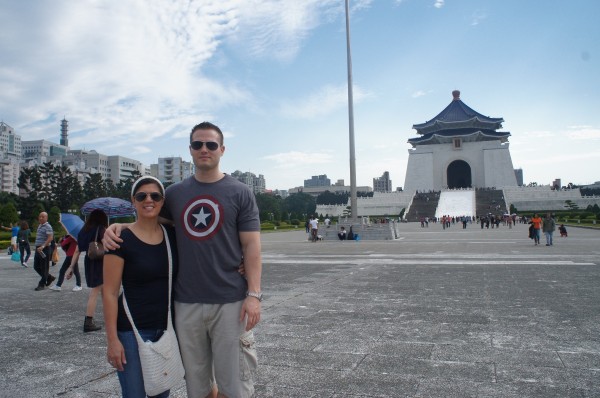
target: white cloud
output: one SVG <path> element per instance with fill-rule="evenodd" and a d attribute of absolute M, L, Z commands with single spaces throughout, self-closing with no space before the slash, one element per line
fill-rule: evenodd
<path fill-rule="evenodd" d="M 472 17 L 472 20 L 471 25 L 474 26 L 479 25 L 479 23 L 483 20 L 487 18 L 487 14 L 480 12 L 475 12 Z"/>
<path fill-rule="evenodd" d="M 567 132 L 567 136 L 571 139 L 576 140 L 596 140 L 600 139 L 600 128 L 594 128 L 590 126 L 569 126 L 570 131 Z"/>
<path fill-rule="evenodd" d="M 334 155 L 331 153 L 323 152 L 319 153 L 311 152 L 290 151 L 290 152 L 274 154 L 263 157 L 263 159 L 275 162 L 277 167 L 293 169 L 309 165 L 333 163 L 334 161 Z"/>
<path fill-rule="evenodd" d="M 422 90 L 419 90 L 415 92 L 410 96 L 413 98 L 418 98 L 426 95 L 432 91 L 427 92 Z"/>
<path fill-rule="evenodd" d="M 70 121 L 70 146 L 84 145 L 103 151 L 112 148 L 132 148 L 141 143 L 148 146 L 152 141 L 169 136 L 176 138 L 188 137 L 190 127 L 202 120 L 210 120 L 221 109 L 248 103 L 250 108 L 256 101 L 244 82 L 211 76 L 207 72 L 209 60 L 214 66 L 224 43 L 243 39 L 249 54 L 288 61 L 296 56 L 302 43 L 313 29 L 323 22 L 323 15 L 332 10 L 343 11 L 337 0 L 314 0 L 299 2 L 291 0 L 168 1 L 156 0 L 106 1 L 84 0 L 77 2 L 58 0 L 51 3 L 37 2 L 34 8 L 22 2 L 3 3 L 0 21 L 2 27 L 0 78 L 0 106 L 2 117 L 26 139 L 50 138 L 58 135 L 59 120 L 64 116 Z"/>
<path fill-rule="evenodd" d="M 437 8 L 442 8 L 444 5 L 445 1 L 443 0 L 436 0 L 434 4 L 434 7 Z"/>
<path fill-rule="evenodd" d="M 281 112 L 284 116 L 292 118 L 310 119 L 327 115 L 339 109 L 347 107 L 348 101 L 348 96 L 347 85 L 342 85 L 336 86 L 328 85 L 323 87 L 317 92 L 304 99 L 288 102 L 281 105 Z M 355 104 L 370 96 L 370 95 L 354 84 L 353 89 L 353 100 Z"/>

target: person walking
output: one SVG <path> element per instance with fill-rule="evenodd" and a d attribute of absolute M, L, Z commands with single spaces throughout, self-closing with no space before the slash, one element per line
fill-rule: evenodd
<path fill-rule="evenodd" d="M 309 224 L 310 224 L 311 234 L 311 238 L 312 242 L 316 242 L 318 239 L 318 219 L 315 215 L 314 217 L 311 217 Z"/>
<path fill-rule="evenodd" d="M 553 244 L 553 232 L 554 232 L 556 228 L 556 224 L 550 213 L 547 213 L 547 214 L 542 224 L 542 229 L 544 233 L 546 240 L 546 246 L 552 246 Z"/>
<path fill-rule="evenodd" d="M 17 225 L 17 223 L 12 224 L 11 222 L 10 227 L 0 226 L 3 230 L 11 231 L 11 249 L 9 254 L 11 254 L 17 252 L 18 247 L 17 246 L 17 236 L 20 229 L 19 225 Z"/>
<path fill-rule="evenodd" d="M 84 333 L 101 330 L 100 326 L 96 325 L 93 319 L 96 309 L 99 294 L 101 294 L 101 289 L 103 282 L 103 258 L 97 259 L 91 259 L 88 254 L 89 244 L 95 241 L 100 242 L 108 225 L 108 217 L 101 209 L 95 209 L 90 214 L 84 225 L 78 235 L 77 240 L 78 244 L 72 258 L 71 263 L 65 274 L 68 281 L 71 278 L 81 252 L 85 252 L 84 265 L 86 282 L 87 286 L 91 289 L 89 295 L 86 307 L 86 312 L 83 329 Z"/>
<path fill-rule="evenodd" d="M 533 231 L 534 245 L 539 245 L 540 243 L 540 239 L 542 224 L 542 220 L 538 213 L 535 213 L 530 222 L 530 223 L 533 227 Z"/>
<path fill-rule="evenodd" d="M 213 374 L 219 391 L 219 397 L 235 398 L 254 396 L 254 378 L 257 365 L 255 341 L 252 329 L 260 321 L 262 296 L 261 287 L 261 275 L 262 271 L 259 215 L 254 194 L 247 186 L 220 171 L 219 164 L 225 150 L 223 133 L 218 126 L 204 121 L 191 129 L 189 147 L 196 169 L 194 176 L 166 188 L 166 200 L 159 216 L 174 223 L 180 263 L 174 286 L 175 306 L 175 324 L 186 374 L 187 396 L 192 397 L 209 397 L 213 390 Z M 120 244 L 121 225 L 113 224 L 107 231 L 104 241 L 106 248 L 113 250 Z M 245 269 L 245 278 L 237 271 L 242 258 Z"/>
<path fill-rule="evenodd" d="M 60 245 L 65 252 L 66 256 L 64 261 L 59 272 L 59 276 L 57 281 L 55 285 L 51 286 L 50 289 L 54 291 L 61 291 L 65 275 L 71 264 L 73 255 L 77 249 L 77 242 L 72 236 L 67 234 L 60 241 Z M 76 284 L 72 290 L 75 291 L 82 291 L 81 282 L 81 276 L 79 270 L 78 263 L 76 263 L 73 268 L 73 273 L 76 279 Z"/>
<path fill-rule="evenodd" d="M 48 214 L 45 212 L 40 212 L 38 218 L 39 224 L 36 235 L 35 246 L 36 248 L 34 258 L 34 269 L 41 277 L 37 287 L 33 290 L 38 291 L 43 290 L 53 282 L 56 278 L 49 273 L 50 251 L 50 245 L 54 235 L 52 227 L 48 221 Z"/>
<path fill-rule="evenodd" d="M 31 231 L 27 222 L 23 220 L 21 223 L 17 238 L 22 266 L 26 268 L 28 267 L 27 262 L 30 257 L 31 253 L 30 243 L 29 240 L 31 235 Z M 25 258 L 25 253 L 27 254 Z"/>

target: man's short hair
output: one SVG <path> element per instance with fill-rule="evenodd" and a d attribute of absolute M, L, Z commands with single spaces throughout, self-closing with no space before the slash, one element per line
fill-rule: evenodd
<path fill-rule="evenodd" d="M 216 125 L 212 123 L 205 121 L 199 124 L 198 124 L 192 128 L 190 135 L 190 144 L 192 141 L 194 132 L 198 130 L 212 130 L 218 133 L 221 142 L 220 143 L 222 146 L 224 143 L 224 137 L 222 132 L 220 128 Z"/>

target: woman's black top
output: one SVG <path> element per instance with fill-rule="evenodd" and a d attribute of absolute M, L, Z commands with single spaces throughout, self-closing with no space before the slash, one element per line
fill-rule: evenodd
<path fill-rule="evenodd" d="M 168 300 L 168 260 L 166 243 L 164 239 L 160 244 L 153 245 L 142 242 L 128 228 L 121 233 L 122 242 L 119 249 L 109 251 L 108 254 L 115 254 L 124 260 L 122 283 L 129 309 L 137 329 L 146 329 L 165 330 L 167 326 Z M 132 327 L 125 313 L 121 294 L 118 301 L 117 331 L 131 331 Z M 173 262 L 173 280 L 176 275 L 178 259 L 177 254 L 174 228 L 166 227 L 170 242 Z"/>

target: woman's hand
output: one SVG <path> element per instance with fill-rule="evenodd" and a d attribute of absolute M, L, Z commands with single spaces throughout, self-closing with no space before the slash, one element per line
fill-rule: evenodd
<path fill-rule="evenodd" d="M 119 371 L 123 371 L 124 369 L 123 365 L 127 364 L 125 355 L 124 348 L 121 342 L 117 339 L 116 341 L 108 341 L 107 353 L 107 357 L 108 363 Z"/>
<path fill-rule="evenodd" d="M 72 278 L 73 274 L 73 265 L 70 265 L 68 269 L 66 270 L 65 275 L 66 280 L 70 280 Z"/>

